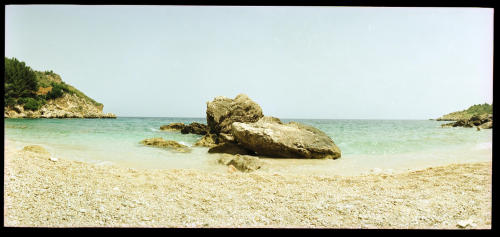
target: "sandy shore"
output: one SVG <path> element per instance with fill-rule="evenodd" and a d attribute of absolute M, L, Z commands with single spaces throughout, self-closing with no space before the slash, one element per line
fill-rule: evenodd
<path fill-rule="evenodd" d="M 452 165 L 396 174 L 376 174 L 356 176 L 281 174 L 261 172 L 246 173 L 236 172 L 210 172 L 198 170 L 168 170 L 134 169 L 111 166 L 100 166 L 63 159 L 51 160 L 50 155 L 18 150 L 5 143 L 4 202 L 4 225 L 27 227 L 253 227 L 276 228 L 301 227 L 310 228 L 420 228 L 443 229 L 468 228 L 491 229 L 491 162 Z"/>

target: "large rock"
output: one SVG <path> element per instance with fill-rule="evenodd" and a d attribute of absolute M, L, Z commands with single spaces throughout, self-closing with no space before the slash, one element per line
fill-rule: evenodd
<path fill-rule="evenodd" d="M 254 156 L 240 155 L 232 155 L 224 154 L 218 159 L 218 163 L 223 164 L 229 166 L 233 166 L 237 169 L 243 172 L 249 172 L 254 171 L 262 167 L 262 162 L 259 158 Z"/>
<path fill-rule="evenodd" d="M 209 133 L 215 134 L 224 133 L 230 133 L 231 129 L 231 124 L 234 122 L 250 123 L 258 121 L 263 115 L 261 107 L 244 94 L 239 94 L 233 99 L 228 98 L 221 96 L 217 97 L 212 101 L 207 103 L 207 109 L 206 114 L 207 118 L 207 122 L 209 129 Z"/>
<path fill-rule="evenodd" d="M 231 131 L 239 145 L 255 152 L 259 155 L 274 157 L 305 158 L 328 158 L 335 159 L 341 157 L 341 151 L 334 143 L 332 139 L 320 130 L 313 127 L 295 122 L 291 122 L 287 124 L 283 124 L 278 120 L 265 118 L 253 123 L 249 123 L 233 122 Z"/>
<path fill-rule="evenodd" d="M 181 133 L 184 134 L 192 133 L 193 134 L 203 135 L 207 134 L 208 126 L 204 124 L 196 123 L 198 122 L 194 122 L 190 124 L 185 126 L 181 129 Z"/>
<path fill-rule="evenodd" d="M 165 148 L 174 149 L 175 151 L 182 152 L 188 152 L 190 151 L 189 147 L 186 146 L 175 141 L 169 140 L 165 140 L 162 138 L 151 138 L 141 141 L 141 144 L 148 146 L 156 147 L 161 148 Z"/>
<path fill-rule="evenodd" d="M 479 126 L 480 128 L 485 129 L 492 129 L 493 127 L 493 123 L 494 122 L 490 121 L 488 122 L 487 122 Z"/>

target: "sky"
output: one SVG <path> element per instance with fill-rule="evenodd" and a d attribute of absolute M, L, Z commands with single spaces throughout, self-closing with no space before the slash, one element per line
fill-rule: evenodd
<path fill-rule="evenodd" d="M 493 103 L 493 8 L 418 8 L 372 7 L 173 6 L 89 6 L 67 5 L 8 5 L 5 9 L 5 56 L 18 58 L 35 70 L 51 70 L 60 75 L 65 82 L 76 87 L 90 97 L 104 104 L 104 112 L 112 112 L 119 116 L 160 117 L 206 117 L 206 102 L 219 95 L 233 98 L 240 93 L 246 94 L 261 106 L 265 115 L 281 118 L 352 119 L 431 119 L 452 112 L 465 109 L 474 104 Z"/>

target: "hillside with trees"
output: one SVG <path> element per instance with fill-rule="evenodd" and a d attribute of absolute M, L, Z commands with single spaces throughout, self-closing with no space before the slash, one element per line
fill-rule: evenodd
<path fill-rule="evenodd" d="M 44 117 L 48 118 L 57 117 L 106 117 L 101 115 L 103 106 L 74 87 L 64 82 L 59 75 L 51 71 L 37 71 L 32 69 L 23 62 L 15 58 L 9 58 L 5 57 L 5 69 L 4 74 L 5 92 L 4 97 L 5 117 Z"/>
<path fill-rule="evenodd" d="M 444 115 L 436 120 L 440 121 L 451 121 L 466 120 L 471 118 L 474 116 L 482 116 L 490 114 L 493 114 L 493 105 L 491 104 L 486 103 L 482 104 L 476 104 L 472 106 L 465 110 L 454 112 Z"/>

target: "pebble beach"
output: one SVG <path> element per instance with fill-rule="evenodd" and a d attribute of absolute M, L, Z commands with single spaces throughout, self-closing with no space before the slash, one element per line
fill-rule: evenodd
<path fill-rule="evenodd" d="M 491 229 L 492 175 L 491 162 L 482 162 L 441 166 L 395 174 L 372 174 L 353 176 L 329 175 L 322 174 L 314 175 L 289 174 L 258 171 L 246 173 L 228 169 L 222 173 L 191 169 L 137 169 L 114 166 L 101 166 L 73 160 L 54 158 L 48 152 L 29 149 L 17 149 L 5 142 L 4 194 L 4 227 L 142 227 L 189 228 L 303 228 L 422 229 Z"/>

